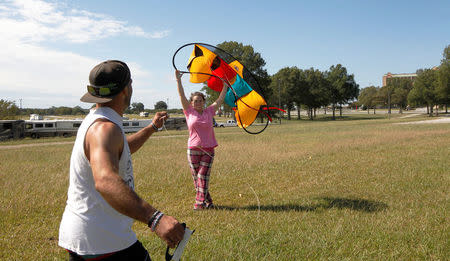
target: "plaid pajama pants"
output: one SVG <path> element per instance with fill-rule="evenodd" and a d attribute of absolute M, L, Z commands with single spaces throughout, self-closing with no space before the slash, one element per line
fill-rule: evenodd
<path fill-rule="evenodd" d="M 210 150 L 194 149 L 188 149 L 187 154 L 191 172 L 194 184 L 196 191 L 196 198 L 194 208 L 202 208 L 212 203 L 212 199 L 208 190 L 210 174 L 211 169 L 214 157 L 214 149 Z"/>

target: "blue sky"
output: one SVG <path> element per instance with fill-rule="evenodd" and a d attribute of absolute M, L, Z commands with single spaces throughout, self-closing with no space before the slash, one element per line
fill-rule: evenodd
<path fill-rule="evenodd" d="M 152 109 L 157 101 L 167 101 L 170 108 L 182 108 L 177 94 L 171 57 L 180 45 L 191 42 L 203 42 L 215 45 L 227 41 L 235 41 L 251 46 L 265 59 L 267 72 L 272 75 L 283 67 L 296 66 L 302 69 L 313 67 L 323 71 L 340 62 L 353 75 L 361 88 L 371 85 L 381 86 L 382 77 L 386 72 L 399 73 L 415 72 L 419 68 L 430 68 L 439 64 L 445 47 L 450 44 L 450 1 L 293 1 L 233 1 L 114 1 L 56 1 L 0 0 L 0 99 L 13 101 L 25 108 L 47 108 L 53 106 L 80 106 L 88 109 L 91 105 L 78 101 L 85 91 L 90 69 L 101 61 L 108 59 L 119 59 L 129 64 L 132 74 L 134 91 L 132 102 L 143 102 L 146 108 Z M 186 75 L 183 79 L 187 93 L 198 90 L 202 85 L 188 83 Z"/>

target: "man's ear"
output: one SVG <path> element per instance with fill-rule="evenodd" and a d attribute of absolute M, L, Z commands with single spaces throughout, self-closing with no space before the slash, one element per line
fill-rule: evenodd
<path fill-rule="evenodd" d="M 125 98 L 128 94 L 129 96 L 130 89 L 129 91 L 129 86 L 126 86 L 119 94 L 119 95 L 123 95 Z"/>

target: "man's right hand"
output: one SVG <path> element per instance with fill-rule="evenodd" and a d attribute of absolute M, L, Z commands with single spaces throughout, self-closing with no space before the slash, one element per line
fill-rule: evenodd
<path fill-rule="evenodd" d="M 161 219 L 156 227 L 155 233 L 163 240 L 165 241 L 170 248 L 172 248 L 176 247 L 179 242 L 183 239 L 184 233 L 185 232 L 184 228 L 175 218 L 171 216 L 163 215 Z"/>
<path fill-rule="evenodd" d="M 157 112 L 154 117 L 152 121 L 152 122 L 157 128 L 161 128 L 165 122 L 169 117 L 169 116 L 166 111 L 162 111 L 164 112 Z"/>

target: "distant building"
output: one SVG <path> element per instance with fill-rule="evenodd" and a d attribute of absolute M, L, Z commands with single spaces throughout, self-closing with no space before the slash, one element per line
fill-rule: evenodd
<path fill-rule="evenodd" d="M 43 116 L 38 114 L 30 114 L 30 120 L 43 120 Z"/>
<path fill-rule="evenodd" d="M 143 117 L 148 117 L 149 116 L 149 112 L 140 112 L 140 116 Z"/>
<path fill-rule="evenodd" d="M 389 72 L 387 74 L 383 75 L 383 86 L 386 86 L 387 84 L 387 79 L 392 78 L 406 78 L 412 80 L 414 80 L 417 76 L 417 74 L 415 73 L 409 73 L 393 74 Z"/>

